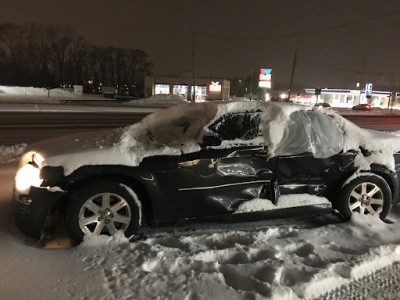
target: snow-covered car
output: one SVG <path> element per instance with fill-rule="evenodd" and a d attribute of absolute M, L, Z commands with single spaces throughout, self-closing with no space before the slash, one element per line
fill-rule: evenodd
<path fill-rule="evenodd" d="M 239 102 L 224 104 L 206 103 L 181 105 L 162 110 L 147 116 L 139 123 L 119 129 L 65 136 L 30 145 L 22 157 L 16 177 L 14 198 L 16 226 L 26 235 L 40 240 L 45 237 L 57 212 L 64 216 L 67 229 L 73 239 L 79 241 L 89 234 L 112 234 L 121 230 L 128 236 L 139 234 L 142 228 L 181 224 L 189 220 L 213 220 L 226 216 L 235 220 L 248 220 L 249 215 L 276 208 L 289 210 L 300 205 L 302 214 L 308 208 L 320 206 L 336 209 L 346 220 L 355 212 L 380 215 L 384 219 L 393 204 L 399 201 L 399 191 L 400 139 L 394 135 L 364 130 L 334 113 L 318 108 L 275 103 Z M 280 203 L 280 194 L 304 194 L 300 197 L 292 197 L 292 203 Z"/>

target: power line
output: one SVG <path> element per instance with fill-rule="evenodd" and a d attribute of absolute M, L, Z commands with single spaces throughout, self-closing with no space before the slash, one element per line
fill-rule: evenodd
<path fill-rule="evenodd" d="M 356 21 L 349 23 L 325 28 L 321 29 L 297 33 L 286 34 L 269 36 L 247 37 L 229 36 L 212 34 L 205 32 L 199 32 L 199 34 L 213 38 L 225 39 L 234 40 L 269 40 L 287 38 L 297 37 L 301 36 L 314 34 L 341 29 L 368 22 L 400 13 L 400 10 L 397 10 L 385 13 L 372 17 Z"/>

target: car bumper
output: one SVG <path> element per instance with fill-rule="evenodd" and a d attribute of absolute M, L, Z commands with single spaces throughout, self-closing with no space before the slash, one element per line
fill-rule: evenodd
<path fill-rule="evenodd" d="M 14 191 L 13 203 L 14 201 L 14 218 L 17 228 L 25 235 L 35 239 L 40 240 L 44 237 L 46 227 L 47 219 L 51 211 L 54 207 L 56 203 L 66 195 L 66 191 L 50 191 L 46 188 L 31 187 L 28 195 L 20 194 Z"/>

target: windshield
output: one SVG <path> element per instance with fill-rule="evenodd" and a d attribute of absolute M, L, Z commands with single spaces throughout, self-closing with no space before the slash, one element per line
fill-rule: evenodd
<path fill-rule="evenodd" d="M 191 140 L 200 143 L 205 132 L 205 127 L 215 118 L 217 111 L 217 105 L 213 103 L 202 103 L 200 104 L 189 104 L 177 106 L 161 110 L 144 118 L 142 122 L 146 133 L 156 142 L 168 145 L 173 145 L 186 142 Z"/>
<path fill-rule="evenodd" d="M 260 118 L 260 112 L 238 112 L 234 113 L 229 113 L 224 115 L 219 118 L 207 128 L 215 133 L 223 140 L 234 140 L 238 139 L 243 140 L 250 140 L 255 138 L 261 134 L 259 127 L 261 119 Z"/>

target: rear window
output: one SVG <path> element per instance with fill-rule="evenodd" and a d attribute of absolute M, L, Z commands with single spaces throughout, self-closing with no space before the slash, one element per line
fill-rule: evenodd
<path fill-rule="evenodd" d="M 339 153 L 343 148 L 343 133 L 332 117 L 323 113 L 314 111 L 295 111 L 290 116 L 283 130 L 282 138 L 274 147 L 273 151 L 275 155 L 294 155 L 308 152 L 312 153 L 315 158 L 326 158 Z M 274 134 L 273 132 L 269 132 L 270 136 Z"/>

